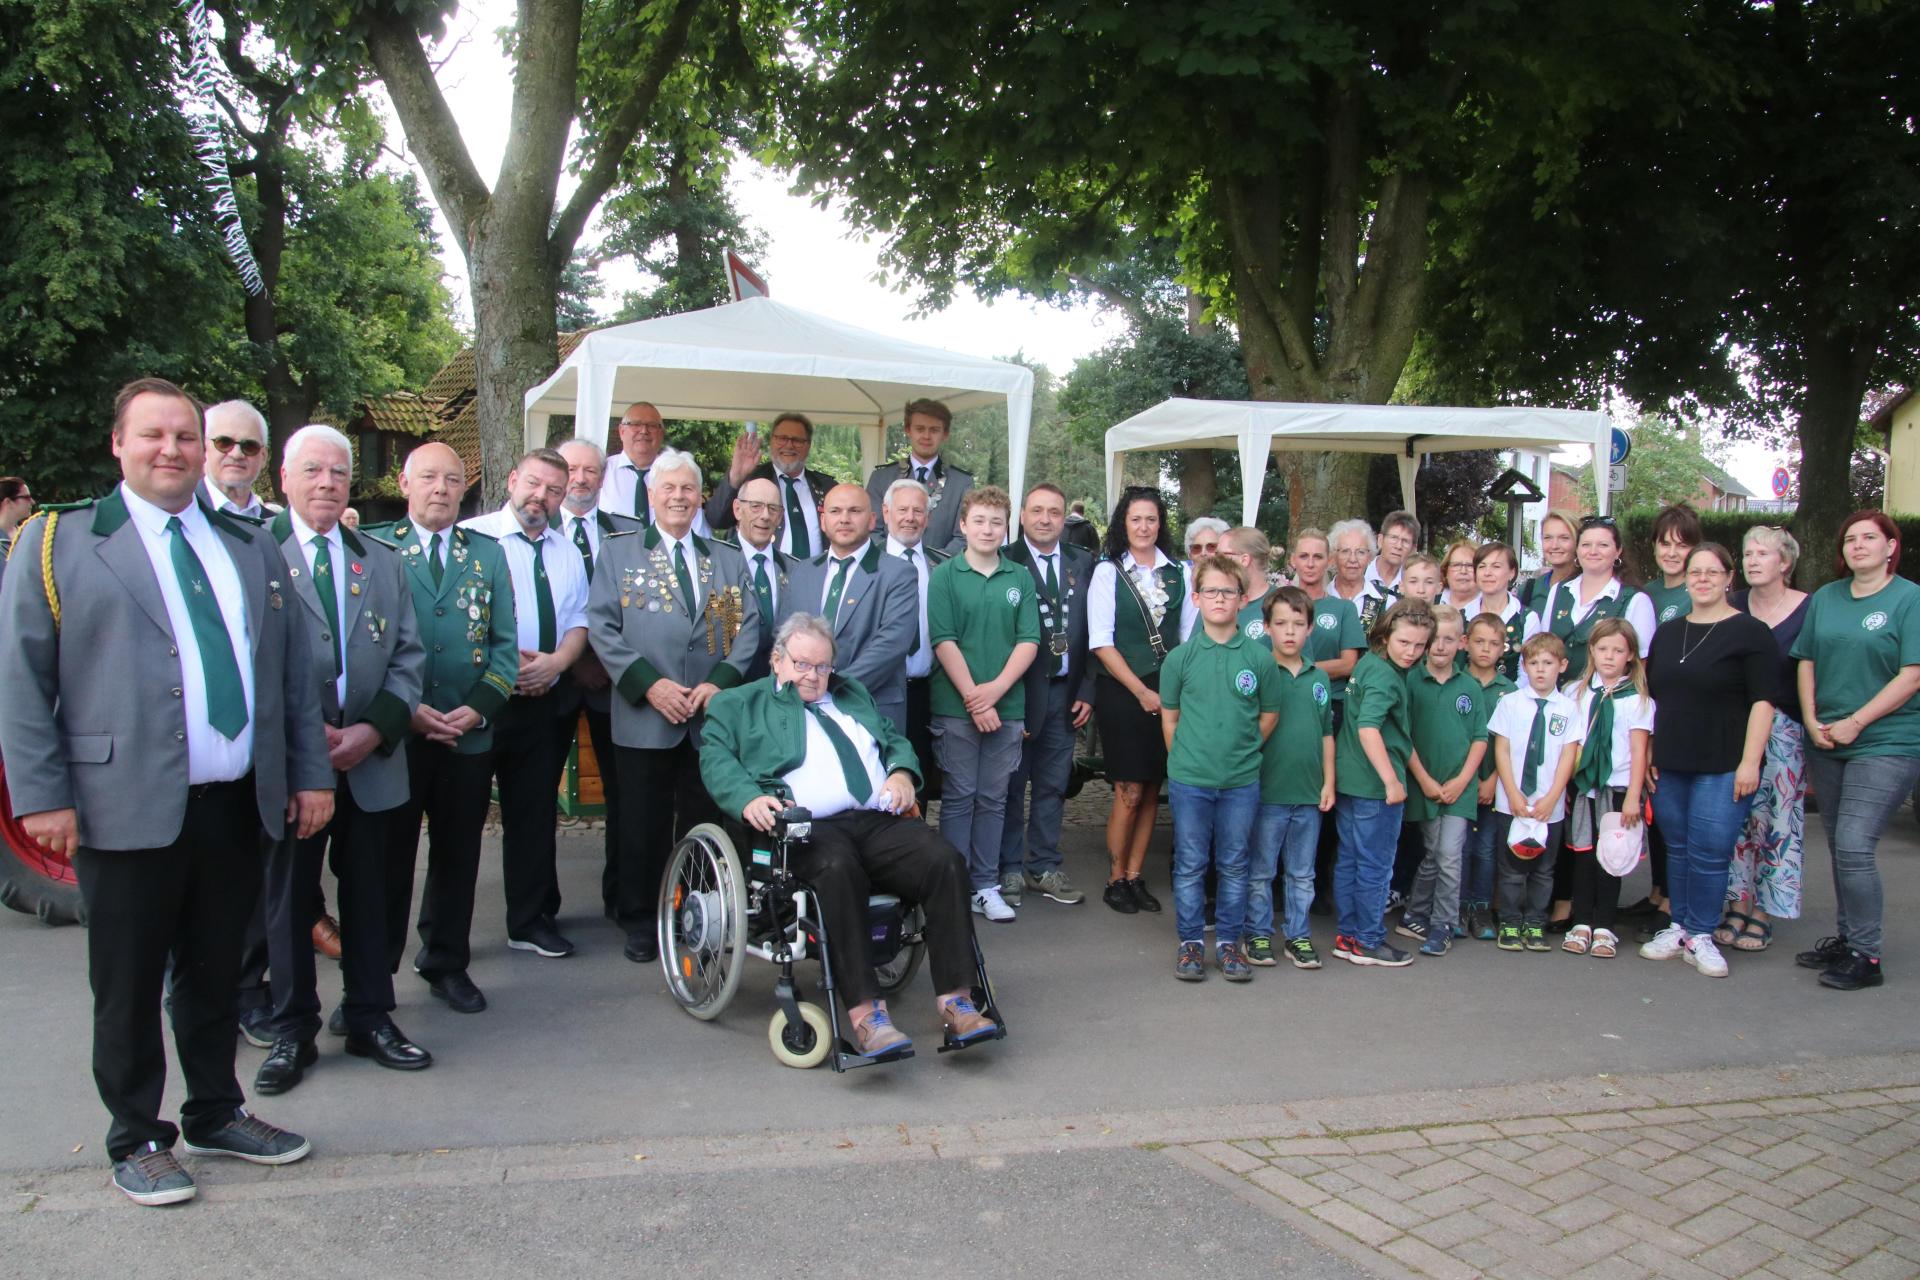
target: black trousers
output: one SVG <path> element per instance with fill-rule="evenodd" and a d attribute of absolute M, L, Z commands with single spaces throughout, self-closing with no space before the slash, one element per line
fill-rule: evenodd
<path fill-rule="evenodd" d="M 617 873 L 615 919 L 628 932 L 654 929 L 661 883 L 676 839 L 696 824 L 720 819 L 699 775 L 698 751 L 689 739 L 667 749 L 615 747 L 620 786 L 632 803 L 623 807 Z"/>
<path fill-rule="evenodd" d="M 604 712 L 584 707 L 593 751 L 600 768 L 605 807 L 604 856 L 602 883 L 604 913 L 617 919 L 618 899 L 619 832 L 621 823 L 620 790 L 618 783 L 617 749 L 612 736 L 610 711 Z"/>
<path fill-rule="evenodd" d="M 941 772 L 935 762 L 931 731 L 930 676 L 906 679 L 906 736 L 918 760 L 922 782 L 915 796 L 922 803 L 939 798 L 941 790 Z"/>
<path fill-rule="evenodd" d="M 325 830 L 305 840 L 286 838 L 269 849 L 264 894 L 268 950 L 273 982 L 273 1026 L 276 1036 L 312 1040 L 322 1024 L 315 955 L 311 939 L 322 859 L 326 858 L 338 881 L 338 903 L 342 940 L 343 1015 L 350 1031 L 372 1031 L 386 1022 L 395 1005 L 386 934 L 388 901 L 399 896 L 410 901 L 412 865 L 390 859 L 391 829 L 398 809 L 369 813 L 357 805 L 344 776 L 335 787 L 335 814 Z"/>
<path fill-rule="evenodd" d="M 873 811 L 857 811 L 815 821 L 809 842 L 793 845 L 791 867 L 814 890 L 833 959 L 835 983 L 847 1007 L 878 997 L 869 950 L 868 897 L 878 890 L 922 907 L 930 973 L 937 994 L 969 988 L 976 981 L 969 900 L 971 883 L 962 854 L 934 829 L 919 821 Z"/>
<path fill-rule="evenodd" d="M 428 980 L 466 971 L 470 963 L 470 937 L 483 830 L 488 809 L 493 763 L 492 751 L 463 754 L 446 745 L 415 736 L 408 741 L 410 795 L 390 826 L 389 862 L 397 872 L 404 867 L 403 891 L 388 900 L 385 929 L 389 973 L 397 972 L 406 947 L 421 820 L 426 818 L 428 851 L 426 877 L 418 919 L 420 946 L 413 965 Z"/>
<path fill-rule="evenodd" d="M 1316 848 L 1315 871 L 1315 898 L 1321 904 L 1330 907 L 1332 902 L 1333 871 L 1338 851 L 1338 823 L 1323 819 Z M 1344 715 L 1344 700 L 1332 701 L 1333 732 L 1337 738 Z M 1398 866 L 1398 848 L 1396 854 L 1396 870 Z"/>
<path fill-rule="evenodd" d="M 245 931 L 261 889 L 261 829 L 252 775 L 240 781 L 192 788 L 181 831 L 167 847 L 131 851 L 80 849 L 72 860 L 89 918 L 87 945 L 93 1001 L 93 1073 L 100 1097 L 111 1117 L 105 1145 L 110 1159 L 119 1160 L 149 1141 L 171 1148 L 180 1130 L 159 1116 L 167 1067 L 159 1004 L 172 957 L 171 1023 L 188 1096 L 179 1113 L 188 1137 L 205 1137 L 226 1124 L 245 1099 L 233 1069 L 236 1038 L 232 1001 Z"/>
<path fill-rule="evenodd" d="M 507 931 L 510 937 L 524 937 L 539 921 L 556 917 L 561 903 L 556 866 L 556 834 L 558 787 L 565 765 L 566 745 L 571 736 L 571 719 L 556 713 L 555 695 L 515 696 L 496 721 L 492 763 L 502 812 L 502 849 Z"/>

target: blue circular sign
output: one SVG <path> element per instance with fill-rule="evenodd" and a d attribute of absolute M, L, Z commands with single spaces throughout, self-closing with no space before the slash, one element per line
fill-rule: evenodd
<path fill-rule="evenodd" d="M 1613 427 L 1611 431 L 1610 465 L 1619 466 L 1625 462 L 1630 452 L 1631 445 L 1629 437 L 1625 431 L 1618 427 Z"/>

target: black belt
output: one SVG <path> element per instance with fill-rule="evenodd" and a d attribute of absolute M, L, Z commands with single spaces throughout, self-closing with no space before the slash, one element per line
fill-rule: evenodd
<path fill-rule="evenodd" d="M 250 793 L 254 787 L 253 773 L 250 771 L 240 779 L 189 785 L 188 800 L 192 802 L 219 797 L 233 790 L 244 789 Z"/>

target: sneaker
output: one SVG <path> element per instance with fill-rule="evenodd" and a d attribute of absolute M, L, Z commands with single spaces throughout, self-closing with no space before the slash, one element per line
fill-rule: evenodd
<path fill-rule="evenodd" d="M 1025 877 L 1022 872 L 1016 870 L 1002 873 L 999 888 L 1001 897 L 1009 907 L 1017 908 L 1022 905 Z"/>
<path fill-rule="evenodd" d="M 1322 967 L 1322 963 L 1309 937 L 1287 938 L 1283 945 L 1293 966 L 1298 969 L 1316 970 Z"/>
<path fill-rule="evenodd" d="M 1521 951 L 1524 946 L 1519 927 L 1512 925 L 1501 925 L 1498 931 L 1496 943 L 1497 948 L 1504 951 Z"/>
<path fill-rule="evenodd" d="M 1139 911 L 1139 907 L 1129 887 L 1129 882 L 1122 879 L 1110 881 L 1106 884 L 1102 897 L 1105 904 L 1117 912 L 1125 914 L 1134 914 Z"/>
<path fill-rule="evenodd" d="M 1048 900 L 1065 905 L 1076 905 L 1085 901 L 1085 893 L 1075 888 L 1063 870 L 1056 868 L 1038 875 L 1028 872 L 1025 877 L 1025 887 L 1040 891 Z"/>
<path fill-rule="evenodd" d="M 874 1057 L 911 1048 L 911 1039 L 895 1027 L 886 1008 L 876 1007 L 862 1020 L 853 1025 L 853 1038 L 855 1046 L 862 1056 Z"/>
<path fill-rule="evenodd" d="M 1688 935 L 1683 927 L 1670 924 L 1659 931 L 1639 948 L 1640 957 L 1655 960 L 1666 960 L 1680 954 L 1685 949 Z"/>
<path fill-rule="evenodd" d="M 1468 935 L 1478 940 L 1492 941 L 1496 938 L 1497 932 L 1490 904 L 1477 902 L 1471 905 L 1468 915 Z"/>
<path fill-rule="evenodd" d="M 543 920 L 538 922 L 521 937 L 509 936 L 508 945 L 510 949 L 529 951 L 546 958 L 561 958 L 574 955 L 575 946 L 551 924 Z"/>
<path fill-rule="evenodd" d="M 1206 976 L 1203 944 L 1198 941 L 1181 943 L 1177 954 L 1175 974 L 1177 978 L 1183 981 L 1196 982 L 1203 981 Z"/>
<path fill-rule="evenodd" d="M 236 1108 L 233 1118 L 223 1127 L 200 1139 L 188 1139 L 183 1143 L 188 1153 L 204 1156 L 232 1156 L 251 1163 L 276 1166 L 296 1162 L 311 1153 L 311 1143 L 299 1135 L 281 1129 L 249 1113 L 243 1108 Z"/>
<path fill-rule="evenodd" d="M 272 1023 L 271 1009 L 261 1006 L 255 1006 L 241 1010 L 238 1019 L 239 1034 L 251 1045 L 261 1049 L 271 1048 L 276 1038 Z"/>
<path fill-rule="evenodd" d="M 1411 954 L 1383 941 L 1371 947 L 1355 943 L 1354 948 L 1342 956 L 1351 963 L 1363 966 L 1392 967 L 1403 967 L 1409 965 L 1413 958 Z"/>
<path fill-rule="evenodd" d="M 1795 962 L 1799 967 L 1823 971 L 1831 968 L 1847 960 L 1851 953 L 1845 937 L 1821 937 L 1812 949 L 1796 953 Z"/>
<path fill-rule="evenodd" d="M 1524 927 L 1521 932 L 1525 950 L 1532 952 L 1545 952 L 1553 949 L 1546 939 L 1544 926 L 1533 925 Z"/>
<path fill-rule="evenodd" d="M 1719 978 L 1726 977 L 1729 971 L 1727 963 L 1710 935 L 1691 935 L 1684 946 L 1682 958 L 1704 976 Z"/>
<path fill-rule="evenodd" d="M 125 1158 L 114 1162 L 112 1173 L 113 1184 L 137 1204 L 152 1206 L 179 1203 L 193 1198 L 197 1192 L 197 1186 L 170 1149 L 161 1148 L 157 1142 L 148 1142 Z"/>
<path fill-rule="evenodd" d="M 1427 938 L 1418 950 L 1418 954 L 1425 956 L 1445 956 L 1451 948 L 1452 938 L 1446 934 L 1434 933 Z"/>
<path fill-rule="evenodd" d="M 1385 913 L 1390 914 L 1397 910 L 1403 910 L 1406 904 L 1406 899 L 1400 891 L 1390 889 L 1386 902 Z"/>
<path fill-rule="evenodd" d="M 1401 922 L 1395 926 L 1394 932 L 1399 935 L 1423 941 L 1429 937 L 1429 927 L 1427 923 L 1416 919 L 1403 918 Z"/>
<path fill-rule="evenodd" d="M 1139 910 L 1151 913 L 1161 913 L 1163 904 L 1147 889 L 1142 878 L 1132 877 L 1126 882 Z"/>
<path fill-rule="evenodd" d="M 1589 951 L 1593 938 L 1593 932 L 1588 926 L 1578 925 L 1569 930 L 1561 945 L 1562 950 L 1571 954 L 1584 955 Z"/>
<path fill-rule="evenodd" d="M 1336 934 L 1333 951 L 1335 958 L 1347 959 L 1358 952 L 1359 948 L 1358 942 L 1350 936 L 1340 934 Z"/>
<path fill-rule="evenodd" d="M 1272 941 L 1269 937 L 1256 936 L 1247 940 L 1245 946 L 1245 960 L 1250 965 L 1258 967 L 1273 967 L 1276 963 Z"/>
<path fill-rule="evenodd" d="M 1253 972 L 1239 944 L 1235 943 L 1227 943 L 1219 946 L 1217 950 L 1217 962 L 1223 976 L 1228 982 L 1250 982 L 1253 977 Z"/>
<path fill-rule="evenodd" d="M 1850 991 L 1883 985 L 1884 979 L 1880 958 L 1866 956 L 1850 949 L 1846 957 L 1822 973 L 1818 980 L 1821 985 L 1837 990 Z"/>
<path fill-rule="evenodd" d="M 1015 911 L 1004 899 L 998 886 L 989 886 L 972 894 L 971 904 L 973 913 L 984 916 L 991 922 L 1012 922 L 1016 917 Z"/>

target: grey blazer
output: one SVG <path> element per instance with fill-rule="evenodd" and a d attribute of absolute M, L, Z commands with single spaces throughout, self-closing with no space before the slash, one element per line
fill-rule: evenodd
<path fill-rule="evenodd" d="M 421 700 L 425 663 L 412 597 L 399 554 L 381 542 L 360 538 L 344 525 L 339 529 L 349 563 L 333 567 L 347 585 L 342 625 L 345 631 L 346 704 L 336 705 L 332 638 L 289 513 L 282 512 L 268 526 L 286 561 L 308 630 L 309 674 L 317 687 L 323 716 L 334 725 L 370 724 L 380 733 L 381 745 L 344 776 L 354 801 L 365 812 L 395 809 L 407 800 L 411 787 L 405 750 L 413 713 Z"/>
<path fill-rule="evenodd" d="M 74 808 L 81 845 L 98 850 L 163 848 L 179 836 L 188 798 L 188 753 L 178 651 L 163 597 L 140 535 L 118 490 L 97 502 L 62 509 L 54 532 L 53 572 L 62 620 L 54 625 L 40 561 L 47 511 L 25 524 L 17 536 L 21 561 L 0 588 L 0 750 L 4 754 L 13 809 L 22 814 Z M 289 793 L 334 788 L 304 628 L 288 603 L 289 570 L 274 540 L 258 527 L 202 506 L 231 556 L 245 595 L 254 676 L 253 741 L 254 783 L 261 824 L 270 838 L 281 838 Z"/>
<path fill-rule="evenodd" d="M 585 664 L 599 664 L 599 660 L 590 645 L 575 663 L 575 668 L 563 676 L 555 692 L 564 702 L 583 703 L 595 713 L 609 713 L 613 696 L 611 686 L 597 689 L 586 688 L 575 680 L 573 671 Z M 594 520 L 602 536 L 602 548 L 604 553 L 606 537 L 618 533 L 644 533 L 648 526 L 637 518 L 610 513 L 603 507 L 596 507 Z M 595 558 L 595 573 L 599 571 L 600 557 Z"/>
<path fill-rule="evenodd" d="M 835 672 L 862 683 L 882 711 L 904 707 L 906 660 L 914 650 L 918 621 L 918 575 L 902 560 L 884 555 L 884 545 L 869 542 L 852 570 L 842 596 L 835 626 Z M 779 600 L 780 620 L 796 612 L 818 614 L 831 571 L 830 553 L 796 564 L 789 575 L 790 584 Z"/>
<path fill-rule="evenodd" d="M 770 674 L 770 655 L 777 623 L 785 617 L 785 603 L 791 588 L 791 576 L 794 570 L 806 562 L 796 560 L 775 548 L 770 550 L 771 570 L 773 578 L 776 616 L 771 618 L 763 615 L 759 638 L 752 660 L 745 672 L 745 680 L 750 681 L 764 678 Z M 749 587 L 752 582 L 752 551 L 741 547 Z"/>
<path fill-rule="evenodd" d="M 960 501 L 963 495 L 975 485 L 971 473 L 950 464 L 944 454 L 935 460 L 933 478 L 929 486 L 929 509 L 927 525 L 922 537 L 922 546 L 951 554 L 964 550 L 964 539 L 958 531 Z M 882 512 L 885 491 L 895 480 L 912 477 L 911 455 L 897 461 L 881 465 L 870 475 L 867 485 L 877 523 L 884 524 Z"/>
<path fill-rule="evenodd" d="M 663 677 L 690 688 L 708 681 L 723 689 L 739 685 L 758 648 L 763 622 L 742 554 L 736 548 L 693 535 L 695 557 L 688 570 L 699 580 L 702 603 L 699 616 L 689 617 L 658 529 L 650 526 L 644 534 L 619 533 L 604 539 L 588 594 L 589 640 L 621 696 L 612 701 L 612 731 L 616 746 L 664 750 L 690 738 L 698 746 L 700 717 L 674 726 L 645 700 L 647 689 Z"/>
<path fill-rule="evenodd" d="M 1061 556 L 1061 588 L 1067 611 L 1068 661 L 1066 678 L 1070 702 L 1093 700 L 1089 654 L 1089 635 L 1086 600 L 1095 559 L 1086 551 L 1062 541 L 1059 545 Z M 1024 677 L 1028 708 L 1047 706 L 1044 697 L 1051 667 L 1049 645 L 1043 634 L 1041 650 Z M 1007 558 L 1028 568 L 1035 581 L 1038 599 L 1045 600 L 1044 581 L 1039 568 L 1032 562 L 1024 536 L 1017 539 L 1003 551 Z M 1048 631 L 1048 619 L 1043 609 L 1042 629 Z"/>

